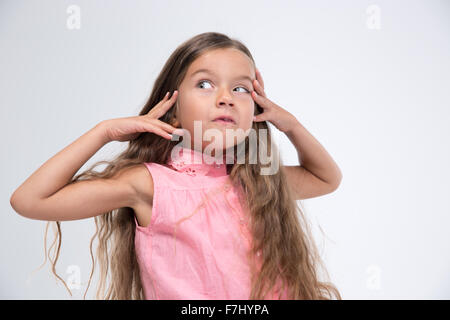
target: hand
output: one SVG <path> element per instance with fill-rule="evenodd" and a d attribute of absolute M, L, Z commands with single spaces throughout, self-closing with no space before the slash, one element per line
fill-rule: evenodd
<path fill-rule="evenodd" d="M 174 133 L 178 135 L 183 135 L 183 129 L 178 129 L 158 119 L 166 113 L 174 104 L 178 96 L 178 92 L 176 89 L 169 100 L 168 98 L 169 93 L 145 115 L 128 117 L 124 118 L 110 119 L 102 122 L 102 126 L 108 141 L 126 141 L 135 139 L 143 132 L 152 132 L 170 140 L 173 138 L 169 133 Z"/>
<path fill-rule="evenodd" d="M 252 91 L 252 96 L 255 102 L 263 109 L 263 113 L 256 115 L 254 121 L 257 122 L 265 121 L 269 121 L 279 130 L 285 133 L 289 131 L 298 124 L 298 120 L 290 113 L 267 98 L 264 89 L 264 83 L 261 75 L 258 69 L 255 70 L 256 75 L 256 79 L 253 81 L 253 85 L 256 91 Z"/>

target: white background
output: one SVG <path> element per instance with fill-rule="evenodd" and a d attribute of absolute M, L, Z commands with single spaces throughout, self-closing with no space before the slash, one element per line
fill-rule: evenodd
<path fill-rule="evenodd" d="M 1 162 L 0 299 L 82 299 L 91 268 L 89 242 L 95 230 L 94 219 L 62 222 L 63 241 L 56 271 L 67 281 L 70 275 L 69 265 L 79 266 L 82 287 L 71 298 L 65 288 L 52 277 L 49 264 L 34 274 L 30 274 L 44 261 L 43 236 L 46 222 L 27 219 L 17 214 L 8 202 L 14 190 L 44 162 L 102 120 L 138 114 L 149 95 L 155 78 L 172 51 L 182 42 L 199 33 L 210 31 L 222 32 L 245 43 L 251 51 L 263 76 L 268 97 L 296 116 L 333 157 L 343 172 L 343 180 L 338 190 L 331 194 L 303 201 L 331 278 L 345 299 L 450 299 L 450 168 L 449 138 L 450 134 L 450 1 L 440 1 L 108 1 L 4 1 L 0 1 L 0 50 Z M 287 137 L 275 132 L 285 164 L 297 164 L 297 153 Z M 110 159 L 125 147 L 125 143 L 113 142 L 101 149 L 81 170 L 97 161 Z M 78 5 L 81 11 L 81 28 L 72 30 L 67 27 L 69 5 Z M 373 17 L 372 5 L 379 9 L 379 30 L 368 23 Z M 86 298 L 91 299 L 96 288 L 94 280 Z M 48 246 L 54 237 L 49 229 Z"/>

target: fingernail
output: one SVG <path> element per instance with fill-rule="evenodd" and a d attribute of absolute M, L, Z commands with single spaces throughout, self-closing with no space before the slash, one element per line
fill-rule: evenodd
<path fill-rule="evenodd" d="M 184 130 L 182 129 L 175 129 L 173 132 L 173 134 L 179 135 L 183 135 L 184 134 Z"/>

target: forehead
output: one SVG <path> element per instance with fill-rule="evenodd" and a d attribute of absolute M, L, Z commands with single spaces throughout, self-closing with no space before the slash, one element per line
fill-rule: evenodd
<path fill-rule="evenodd" d="M 217 75 L 221 75 L 233 77 L 236 76 L 246 75 L 255 80 L 255 72 L 253 64 L 250 58 L 245 54 L 239 50 L 230 48 L 224 49 L 217 49 L 206 52 L 197 58 L 189 67 L 187 71 L 187 76 L 188 78 L 199 70 L 202 69 L 206 69 Z"/>

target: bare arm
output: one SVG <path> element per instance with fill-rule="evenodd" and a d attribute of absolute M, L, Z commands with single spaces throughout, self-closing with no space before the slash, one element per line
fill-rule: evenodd
<path fill-rule="evenodd" d="M 170 133 L 177 133 L 175 127 L 158 119 L 166 113 L 174 104 L 178 96 L 179 91 L 175 90 L 169 99 L 169 91 L 147 114 L 143 115 L 113 119 L 102 121 L 47 161 L 32 174 L 13 194 L 10 199 L 10 203 L 14 210 L 23 216 L 33 219 L 59 221 L 81 219 L 99 215 L 123 207 L 139 208 L 153 199 L 153 184 L 144 171 L 148 171 L 143 164 L 139 164 L 124 168 L 108 179 L 83 180 L 70 183 L 75 174 L 102 146 L 111 141 L 126 141 L 134 139 L 144 132 L 150 132 L 161 136 L 166 139 L 172 139 Z"/>
<path fill-rule="evenodd" d="M 102 121 L 80 137 L 48 160 L 40 167 L 24 182 L 15 191 L 11 197 L 10 202 L 15 211 L 24 216 L 33 219 L 59 221 L 81 219 L 104 213 L 116 208 L 133 205 L 136 199 L 134 189 L 129 182 L 130 175 L 119 175 L 110 179 L 100 179 L 89 181 L 78 181 L 72 184 L 68 184 L 76 172 L 103 146 L 110 141 L 107 137 Z"/>
<path fill-rule="evenodd" d="M 338 166 L 333 159 L 320 143 L 297 121 L 296 125 L 293 129 L 286 132 L 286 134 L 297 150 L 300 164 L 299 166 L 284 166 L 289 186 L 290 185 L 296 200 L 312 198 L 330 193 L 337 189 L 342 179 L 342 174 Z"/>
<path fill-rule="evenodd" d="M 106 135 L 102 128 L 102 123 L 101 122 L 80 137 L 48 160 L 40 167 L 26 180 L 19 187 L 13 194 L 12 199 L 42 199 L 47 198 L 66 185 L 78 170 L 102 147 L 108 142 Z"/>
<path fill-rule="evenodd" d="M 324 148 L 301 124 L 292 114 L 268 99 L 264 91 L 264 82 L 258 69 L 255 69 L 256 78 L 253 82 L 256 91 L 252 92 L 252 96 L 256 103 L 264 109 L 263 113 L 255 116 L 254 121 L 269 121 L 277 127 L 280 131 L 284 132 L 296 148 L 300 165 L 294 166 L 283 166 L 282 168 L 286 177 L 288 186 L 296 200 L 311 198 L 330 193 L 337 189 L 342 179 L 342 174 L 336 163 Z"/>

